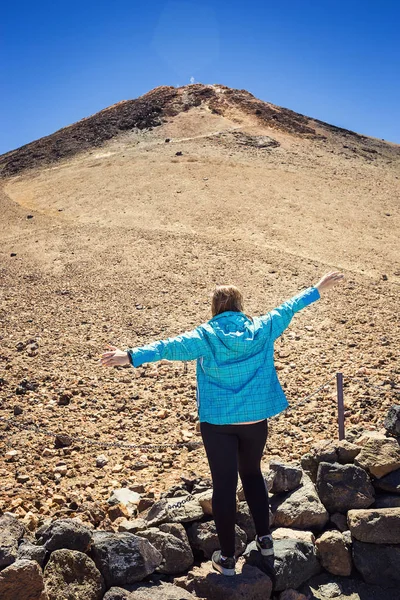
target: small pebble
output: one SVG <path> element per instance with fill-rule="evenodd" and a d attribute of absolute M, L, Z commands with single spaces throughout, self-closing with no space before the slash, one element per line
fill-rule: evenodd
<path fill-rule="evenodd" d="M 101 468 L 108 464 L 108 458 L 103 454 L 96 457 L 96 467 Z"/>

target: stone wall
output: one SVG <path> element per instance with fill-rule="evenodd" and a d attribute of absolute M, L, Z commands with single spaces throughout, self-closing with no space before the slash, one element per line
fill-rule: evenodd
<path fill-rule="evenodd" d="M 42 523 L 23 522 L 10 512 L 0 516 L 0 600 L 117 600 L 214 598 L 218 600 L 254 599 L 301 600 L 332 597 L 343 598 L 347 580 L 360 589 L 370 585 L 375 597 L 400 599 L 400 448 L 398 437 L 389 430 L 381 432 L 368 431 L 341 441 L 326 440 L 313 446 L 297 465 L 271 462 L 265 477 L 270 496 L 270 518 L 274 541 L 275 556 L 271 561 L 261 557 L 254 542 L 255 530 L 242 490 L 238 488 L 236 537 L 237 573 L 236 577 L 224 577 L 212 571 L 210 557 L 219 544 L 212 515 L 211 486 L 208 480 L 184 480 L 155 502 L 130 489 L 115 490 L 108 502 L 109 530 L 97 530 L 82 523 L 77 518 L 49 520 Z M 177 503 L 190 495 L 191 499 L 177 507 Z M 325 581 L 318 586 L 314 581 Z"/>

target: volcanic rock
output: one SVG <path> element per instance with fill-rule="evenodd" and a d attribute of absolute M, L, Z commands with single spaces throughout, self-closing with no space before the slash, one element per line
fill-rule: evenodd
<path fill-rule="evenodd" d="M 348 523 L 352 536 L 360 541 L 373 544 L 400 544 L 400 508 L 384 508 L 382 509 L 352 510 L 348 511 Z"/>
<path fill-rule="evenodd" d="M 0 569 L 11 564 L 17 559 L 18 553 L 18 543 L 23 537 L 25 533 L 25 530 L 22 524 L 12 515 L 6 514 L 0 517 Z"/>
<path fill-rule="evenodd" d="M 372 505 L 374 501 L 374 489 L 367 473 L 362 469 L 354 465 L 341 465 L 338 463 L 331 463 L 321 462 L 318 468 L 316 485 L 319 497 L 329 513 L 333 513 L 337 512 L 344 513 L 353 508 L 366 508 Z"/>
<path fill-rule="evenodd" d="M 270 598 L 272 587 L 271 579 L 258 569 L 248 564 L 244 564 L 241 572 L 237 572 L 236 577 L 223 577 L 212 569 L 211 562 L 206 562 L 199 567 L 195 567 L 186 575 L 176 579 L 174 583 L 188 591 L 194 593 L 197 597 L 209 600 L 242 600 L 246 598 L 253 600 L 267 600 Z"/>
<path fill-rule="evenodd" d="M 67 598 L 73 600 L 102 600 L 105 590 L 103 578 L 92 560 L 84 553 L 73 550 L 55 550 L 51 555 L 44 572 L 45 587 L 50 600 L 64 600 Z"/>
<path fill-rule="evenodd" d="M 301 529 L 322 529 L 329 519 L 329 515 L 319 498 L 314 485 L 308 476 L 304 474 L 301 486 L 295 490 L 282 495 L 278 494 L 271 497 L 271 508 L 274 515 L 274 527 L 291 527 Z"/>
<path fill-rule="evenodd" d="M 379 547 L 375 544 L 362 542 L 355 539 L 353 542 L 353 556 L 354 564 L 356 568 L 367 583 L 373 584 L 387 589 L 394 588 L 398 590 L 400 583 L 400 570 L 398 567 L 400 563 L 400 545 L 379 544 Z"/>
<path fill-rule="evenodd" d="M 15 562 L 0 572 L 0 596 L 1 600 L 49 600 L 45 591 L 42 572 L 37 562 L 22 559 Z"/>
<path fill-rule="evenodd" d="M 162 532 L 156 528 L 152 528 L 138 532 L 138 535 L 147 539 L 163 556 L 163 561 L 156 571 L 167 574 L 175 574 L 180 573 L 188 569 L 192 566 L 194 560 L 193 555 L 186 532 L 182 525 L 177 524 L 173 524 L 168 528 L 168 523 Z"/>
<path fill-rule="evenodd" d="M 337 531 L 326 531 L 316 541 L 317 555 L 320 560 L 323 567 L 332 574 L 337 575 L 350 576 L 352 569 L 352 563 L 351 552 L 345 541 L 344 535 Z"/>
<path fill-rule="evenodd" d="M 128 533 L 111 533 L 103 531 L 96 531 L 93 535 L 93 542 L 91 551 L 91 555 L 97 567 L 103 576 L 107 587 L 128 585 L 144 579 L 148 575 L 154 572 L 156 568 L 160 566 L 163 559 L 162 555 L 147 539 Z"/>

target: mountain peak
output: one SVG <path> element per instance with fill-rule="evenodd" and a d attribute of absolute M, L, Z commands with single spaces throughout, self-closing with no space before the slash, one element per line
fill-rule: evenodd
<path fill-rule="evenodd" d="M 200 106 L 206 107 L 212 114 L 228 117 L 234 116 L 236 121 L 251 119 L 254 126 L 265 127 L 304 138 L 323 140 L 328 135 L 350 136 L 360 142 L 368 140 L 382 145 L 382 142 L 330 125 L 295 112 L 258 99 L 246 90 L 233 89 L 221 84 L 208 85 L 197 83 L 180 87 L 160 86 L 133 100 L 123 100 L 75 123 L 63 128 L 48 136 L 39 139 L 0 156 L 0 172 L 2 176 L 12 176 L 28 168 L 34 168 L 53 163 L 61 159 L 68 158 L 87 149 L 101 146 L 105 142 L 127 131 L 150 130 L 163 124 L 167 119 Z"/>

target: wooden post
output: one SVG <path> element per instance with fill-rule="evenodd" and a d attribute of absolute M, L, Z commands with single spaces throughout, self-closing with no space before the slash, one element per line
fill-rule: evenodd
<path fill-rule="evenodd" d="M 343 440 L 345 436 L 344 419 L 344 412 L 343 389 L 343 375 L 341 372 L 337 372 L 336 375 L 337 391 L 338 413 L 338 418 L 339 440 Z"/>

